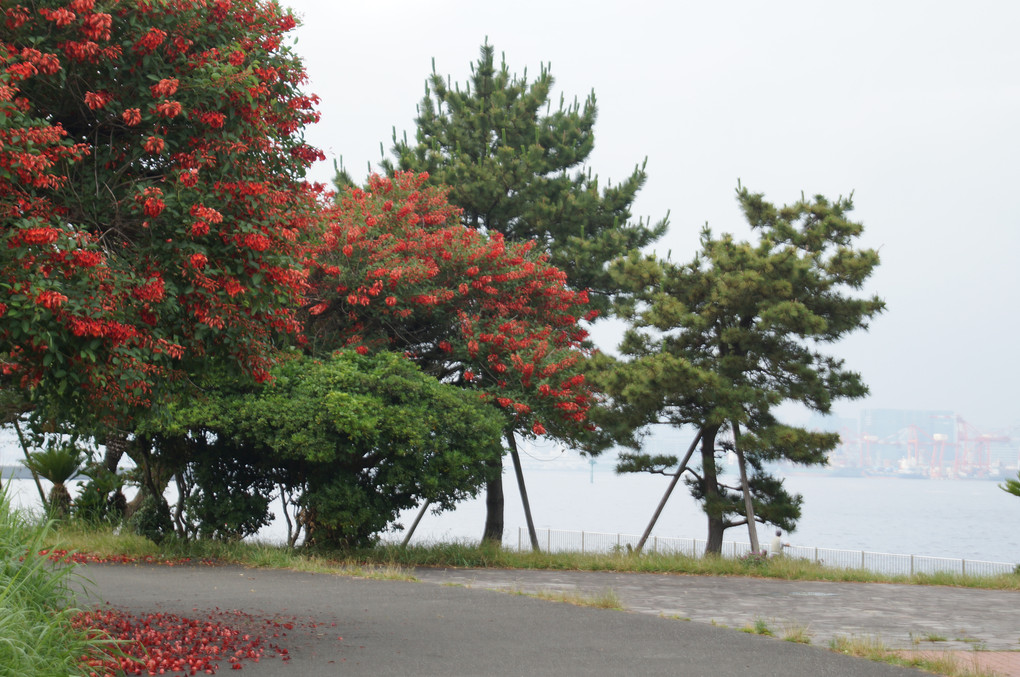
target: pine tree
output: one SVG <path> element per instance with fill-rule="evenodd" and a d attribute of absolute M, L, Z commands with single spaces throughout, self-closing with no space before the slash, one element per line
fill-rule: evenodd
<path fill-rule="evenodd" d="M 589 292 L 592 308 L 604 314 L 623 291 L 609 274 L 608 263 L 657 240 L 666 230 L 667 218 L 655 223 L 631 219 L 631 206 L 646 178 L 643 164 L 620 184 L 600 187 L 598 178 L 585 165 L 593 148 L 597 108 L 594 94 L 566 106 L 563 97 L 554 112 L 550 98 L 554 80 L 548 67 L 543 65 L 537 79 L 529 83 L 526 70 L 521 78 L 511 74 L 504 60 L 496 67 L 494 47 L 485 43 L 464 89 L 432 71 L 418 112 L 415 143 L 393 137 L 396 162 L 383 162 L 389 173 L 399 169 L 428 172 L 434 182 L 451 186 L 449 201 L 463 209 L 463 224 L 486 232 L 503 234 L 508 241 L 536 242 L 553 266 L 567 272 L 570 287 Z M 486 539 L 502 540 L 503 484 L 497 480 L 488 485 Z"/>
<path fill-rule="evenodd" d="M 418 109 L 416 142 L 394 140 L 395 162 L 383 162 L 388 172 L 400 169 L 428 172 L 434 182 L 451 186 L 450 202 L 462 208 L 464 225 L 503 234 L 508 241 L 535 241 L 549 254 L 552 265 L 568 272 L 571 287 L 591 293 L 593 306 L 601 311 L 609 310 L 609 301 L 622 291 L 609 275 L 606 263 L 657 240 L 666 230 L 666 218 L 654 224 L 641 219 L 631 221 L 631 206 L 646 178 L 643 164 L 621 183 L 600 188 L 598 179 L 584 166 L 594 146 L 594 131 L 597 109 L 593 92 L 583 102 L 566 105 L 562 96 L 558 109 L 552 112 L 550 97 L 554 79 L 545 65 L 534 82 L 511 75 L 505 62 L 495 64 L 493 46 L 485 43 L 463 90 L 434 72 L 426 84 L 426 94 Z"/>
<path fill-rule="evenodd" d="M 598 381 L 621 407 L 618 413 L 635 424 L 666 423 L 675 426 L 695 426 L 700 432 L 700 469 L 682 469 L 692 493 L 703 505 L 709 521 L 708 551 L 719 553 L 724 529 L 746 523 L 741 485 L 726 485 L 719 460 L 733 445 L 724 439 L 740 426 L 740 450 L 751 470 L 748 482 L 756 519 L 791 531 L 800 513 L 801 496 L 790 495 L 765 463 L 784 460 L 802 464 L 821 464 L 839 441 L 836 434 L 814 432 L 780 423 L 773 412 L 781 403 L 796 402 L 820 413 L 829 413 L 833 399 L 863 397 L 868 391 L 860 375 L 845 368 L 842 360 L 817 352 L 819 345 L 835 342 L 855 330 L 867 328 L 869 320 L 885 308 L 878 297 L 854 297 L 880 261 L 875 250 L 854 248 L 863 226 L 846 218 L 853 205 L 849 198 L 831 202 L 820 196 L 779 209 L 743 188 L 738 188 L 738 199 L 757 240 L 743 243 L 726 234 L 716 238 L 707 227 L 702 234 L 700 252 L 686 265 L 635 255 L 613 268 L 618 280 L 628 281 L 641 299 L 622 310 L 633 323 L 620 348 L 627 361 L 603 373 Z M 618 470 L 663 472 L 679 463 L 674 456 L 626 455 Z"/>

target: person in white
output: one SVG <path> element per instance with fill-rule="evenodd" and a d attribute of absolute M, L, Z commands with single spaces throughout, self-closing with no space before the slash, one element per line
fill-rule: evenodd
<path fill-rule="evenodd" d="M 770 543 L 769 550 L 769 557 L 777 557 L 783 554 L 783 548 L 791 546 L 789 543 L 784 543 L 781 538 L 782 530 L 777 529 Z"/>

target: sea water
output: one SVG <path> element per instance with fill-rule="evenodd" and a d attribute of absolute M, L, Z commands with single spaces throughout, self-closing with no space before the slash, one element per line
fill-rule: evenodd
<path fill-rule="evenodd" d="M 786 477 L 787 488 L 805 497 L 797 530 L 783 537 L 793 545 L 874 552 L 910 554 L 1001 562 L 1020 562 L 1020 499 L 1001 490 L 995 482 L 975 480 L 911 480 L 891 478 L 845 478 L 820 475 Z M 606 463 L 594 470 L 575 463 L 569 466 L 546 464 L 525 468 L 525 479 L 535 525 L 540 529 L 633 534 L 642 534 L 669 483 L 669 477 L 648 474 L 616 475 Z M 457 540 L 479 540 L 485 522 L 484 495 L 459 504 L 455 510 L 423 516 L 412 541 L 421 543 Z M 682 483 L 677 486 L 656 525 L 652 535 L 705 539 L 707 528 L 705 515 Z M 515 476 L 511 470 L 504 474 L 506 541 L 517 544 L 518 528 L 526 525 Z M 38 491 L 31 480 L 6 480 L 17 506 L 38 508 Z M 284 542 L 287 528 L 281 517 L 257 536 L 271 542 Z M 728 529 L 724 539 L 748 543 L 746 526 Z M 402 512 L 399 522 L 408 528 L 418 511 Z M 758 539 L 768 542 L 771 527 L 760 526 Z M 387 538 L 400 540 L 402 532 L 386 534 Z"/>
<path fill-rule="evenodd" d="M 1001 490 L 994 482 L 973 480 L 909 480 L 890 478 L 848 478 L 815 475 L 787 477 L 786 488 L 803 496 L 802 515 L 794 532 L 783 536 L 792 545 L 876 552 L 912 554 L 1004 562 L 1020 562 L 1020 499 Z M 543 529 L 642 534 L 671 479 L 654 475 L 615 475 L 612 471 L 548 470 L 526 472 L 525 480 L 536 528 Z M 426 514 L 415 533 L 414 541 L 479 538 L 486 518 L 484 496 L 459 505 L 456 510 L 438 515 Z M 651 535 L 705 539 L 707 535 L 707 517 L 682 483 L 676 486 Z M 526 525 L 521 500 L 513 473 L 504 474 L 505 520 L 508 540 L 517 541 L 517 527 Z M 726 530 L 725 539 L 745 543 L 749 541 L 746 525 Z M 760 542 L 770 541 L 772 526 L 759 526 L 758 535 Z M 401 515 L 401 522 L 408 527 L 414 519 L 414 510 Z"/>

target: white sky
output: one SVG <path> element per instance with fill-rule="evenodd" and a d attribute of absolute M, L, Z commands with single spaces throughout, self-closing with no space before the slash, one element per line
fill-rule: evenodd
<path fill-rule="evenodd" d="M 530 79 L 547 62 L 568 101 L 595 91 L 600 110 L 591 168 L 604 180 L 620 180 L 647 156 L 649 178 L 634 213 L 658 219 L 671 210 L 671 231 L 655 249 L 684 261 L 694 255 L 699 228 L 707 221 L 715 231 L 746 232 L 733 195 L 737 180 L 779 204 L 818 193 L 833 197 L 854 191 L 857 218 L 865 223 L 864 245 L 880 248 L 883 262 L 868 290 L 885 298 L 889 310 L 869 330 L 832 348 L 872 386 L 869 399 L 836 405 L 837 414 L 854 417 L 860 408 L 949 409 L 989 431 L 1020 424 L 1016 394 L 1020 362 L 1013 348 L 1018 332 L 1018 296 L 1020 117 L 1020 3 L 987 1 L 775 2 L 522 1 L 493 3 L 462 0 L 343 2 L 332 0 L 280 0 L 305 19 L 296 47 L 310 73 L 309 91 L 321 95 L 322 122 L 309 130 L 308 139 L 330 158 L 312 171 L 313 180 L 329 181 L 335 157 L 359 180 L 380 160 L 379 142 L 389 154 L 392 128 L 413 138 L 415 113 L 434 56 L 437 71 L 464 83 L 486 37 L 518 75 L 527 67 Z M 611 331 L 596 334 L 607 348 Z"/>

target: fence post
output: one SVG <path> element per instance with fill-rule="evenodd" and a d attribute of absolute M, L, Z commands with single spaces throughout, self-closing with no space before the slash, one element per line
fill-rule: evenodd
<path fill-rule="evenodd" d="M 551 552 L 551 528 L 547 530 L 547 552 Z"/>
<path fill-rule="evenodd" d="M 814 559 L 817 564 L 819 560 L 818 553 L 818 549 L 817 545 L 814 549 Z"/>
<path fill-rule="evenodd" d="M 865 567 L 865 553 L 862 549 L 861 556 L 861 567 L 859 568 L 864 569 Z"/>
<path fill-rule="evenodd" d="M 914 574 L 914 556 L 912 553 L 910 556 L 910 575 L 913 576 Z"/>
<path fill-rule="evenodd" d="M 655 536 L 653 542 L 653 552 L 657 553 L 658 540 L 658 536 Z"/>
<path fill-rule="evenodd" d="M 620 550 L 621 548 L 621 535 L 619 532 L 617 535 L 617 549 Z"/>
<path fill-rule="evenodd" d="M 581 550 L 582 556 L 585 552 L 585 533 L 582 529 L 581 534 Z"/>
<path fill-rule="evenodd" d="M 962 574 L 966 576 L 966 561 L 965 559 L 961 559 L 962 570 Z"/>

